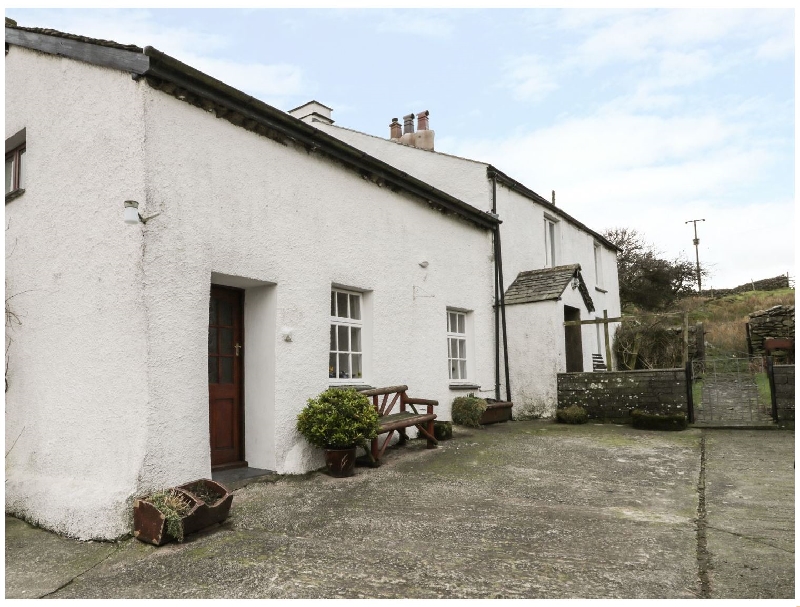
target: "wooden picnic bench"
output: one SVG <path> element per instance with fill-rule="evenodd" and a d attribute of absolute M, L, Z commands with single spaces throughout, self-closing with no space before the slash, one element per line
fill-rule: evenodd
<path fill-rule="evenodd" d="M 427 448 L 435 448 L 438 442 L 434 435 L 434 421 L 437 416 L 433 411 L 433 407 L 438 405 L 438 401 L 429 399 L 411 398 L 406 393 L 408 387 L 404 385 L 370 389 L 360 391 L 364 396 L 371 397 L 374 406 L 379 415 L 380 429 L 377 437 L 371 441 L 371 459 L 376 465 L 384 453 L 395 431 L 399 434 L 400 444 L 404 444 L 408 439 L 405 428 L 415 426 L 421 434 L 427 438 Z M 426 407 L 426 413 L 420 413 L 417 409 L 417 405 Z M 399 411 L 392 413 L 394 406 L 399 403 Z M 380 442 L 380 435 L 388 433 L 386 437 Z M 409 406 L 411 411 L 406 410 Z"/>

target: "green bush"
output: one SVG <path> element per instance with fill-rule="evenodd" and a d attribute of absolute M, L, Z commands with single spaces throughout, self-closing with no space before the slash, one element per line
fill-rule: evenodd
<path fill-rule="evenodd" d="M 453 431 L 452 428 L 452 422 L 446 421 L 434 421 L 434 437 L 439 441 L 451 439 Z"/>
<path fill-rule="evenodd" d="M 687 426 L 687 417 L 684 413 L 666 415 L 652 414 L 639 410 L 632 410 L 632 426 L 639 429 L 662 430 L 684 430 Z"/>
<path fill-rule="evenodd" d="M 588 415 L 585 409 L 577 405 L 572 405 L 562 409 L 558 409 L 556 413 L 557 422 L 569 424 L 583 424 L 588 422 Z"/>
<path fill-rule="evenodd" d="M 455 398 L 452 404 L 452 415 L 453 423 L 470 427 L 480 427 L 480 419 L 487 407 L 487 402 L 483 399 L 468 395 L 470 396 L 459 397 Z"/>
<path fill-rule="evenodd" d="M 309 399 L 308 403 L 298 416 L 297 429 L 312 445 L 322 448 L 331 448 L 335 449 L 348 448 L 358 445 L 366 448 L 366 443 L 376 437 L 379 429 L 379 420 L 377 412 L 367 397 L 353 389 L 330 388 L 314 399 Z"/>

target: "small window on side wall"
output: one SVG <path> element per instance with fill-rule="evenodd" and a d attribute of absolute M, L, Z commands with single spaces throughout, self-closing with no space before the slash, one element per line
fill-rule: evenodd
<path fill-rule="evenodd" d="M 26 151 L 25 129 L 6 140 L 5 173 L 5 195 L 21 193 L 24 190 L 26 181 L 26 159 L 25 155 Z"/>
<path fill-rule="evenodd" d="M 599 243 L 595 242 L 594 245 L 594 255 L 595 277 L 595 283 L 598 288 L 603 288 L 603 278 L 602 255 L 602 248 Z"/>
<path fill-rule="evenodd" d="M 545 267 L 552 268 L 557 266 L 557 221 L 546 216 L 544 219 L 544 227 L 545 233 L 544 237 L 545 249 Z"/>
<path fill-rule="evenodd" d="M 447 331 L 448 353 L 449 376 L 450 382 L 463 382 L 468 379 L 467 364 L 467 313 L 453 310 L 447 310 Z"/>

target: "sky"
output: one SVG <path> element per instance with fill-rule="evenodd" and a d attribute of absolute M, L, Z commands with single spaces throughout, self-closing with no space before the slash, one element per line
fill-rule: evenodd
<path fill-rule="evenodd" d="M 438 151 L 487 162 L 549 199 L 555 189 L 557 205 L 595 231 L 624 226 L 637 231 L 665 257 L 695 259 L 692 220 L 698 218 L 699 258 L 710 274 L 702 287 L 725 288 L 786 273 L 794 279 L 795 15 L 792 9 L 677 10 L 493 9 L 66 9 L 5 9 L 21 26 L 42 27 L 156 48 L 286 112 L 313 98 L 332 108 L 336 125 L 388 138 L 390 119 L 428 109 Z"/>

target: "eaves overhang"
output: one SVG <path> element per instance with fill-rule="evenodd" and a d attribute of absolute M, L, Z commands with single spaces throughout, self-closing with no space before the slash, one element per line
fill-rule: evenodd
<path fill-rule="evenodd" d="M 476 208 L 296 118 L 210 76 L 150 46 L 144 48 L 74 35 L 56 31 L 10 25 L 7 18 L 5 31 L 7 48 L 10 44 L 127 72 L 136 79 L 145 78 L 148 85 L 206 110 L 237 125 L 285 143 L 290 141 L 310 151 L 324 154 L 355 170 L 378 185 L 404 191 L 424 200 L 431 206 L 446 213 L 452 213 L 481 228 L 494 230 L 501 222 L 496 216 Z"/>

